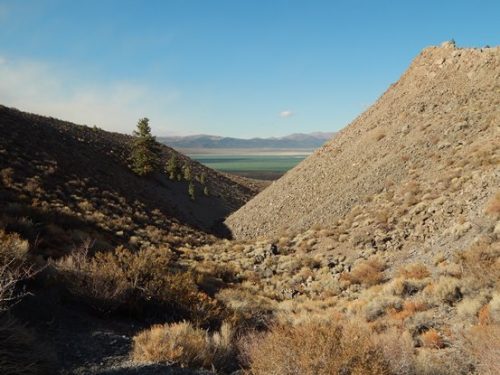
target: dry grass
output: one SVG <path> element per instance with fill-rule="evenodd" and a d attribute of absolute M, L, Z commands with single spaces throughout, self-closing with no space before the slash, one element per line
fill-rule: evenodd
<path fill-rule="evenodd" d="M 276 325 L 272 327 L 269 333 L 262 335 L 254 335 L 243 342 L 242 349 L 250 368 L 249 373 L 255 375 L 267 375 L 271 374 L 290 375 L 314 375 L 347 374 L 357 375 L 378 374 L 390 374 L 389 366 L 381 351 L 371 340 L 369 332 L 357 325 L 332 323 L 308 322 L 296 326 L 284 325 Z"/>
<path fill-rule="evenodd" d="M 221 370 L 234 369 L 235 357 L 235 350 L 233 344 L 234 331 L 229 323 L 223 323 L 220 330 L 211 334 L 201 329 L 193 327 L 188 321 L 178 323 L 154 326 L 134 337 L 132 357 L 135 362 L 156 362 L 174 364 L 189 367 L 215 368 Z"/>

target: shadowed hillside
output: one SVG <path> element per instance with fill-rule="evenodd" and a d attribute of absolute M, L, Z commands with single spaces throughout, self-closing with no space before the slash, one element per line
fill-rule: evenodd
<path fill-rule="evenodd" d="M 148 243 L 193 244 L 210 238 L 210 234 L 227 235 L 221 223 L 223 218 L 246 202 L 258 190 L 255 185 L 230 178 L 207 168 L 165 146 L 161 146 L 162 162 L 163 167 L 175 153 L 179 166 L 189 166 L 195 189 L 195 200 L 189 198 L 187 181 L 170 180 L 165 173 L 156 173 L 150 177 L 139 177 L 129 170 L 130 149 L 132 137 L 31 114 L 0 106 L 0 171 L 1 175 L 0 198 L 1 220 L 8 229 L 18 229 L 36 242 L 39 249 L 46 249 L 50 254 L 73 247 L 87 238 L 95 242 L 98 248 L 110 248 L 119 243 L 141 246 Z"/>

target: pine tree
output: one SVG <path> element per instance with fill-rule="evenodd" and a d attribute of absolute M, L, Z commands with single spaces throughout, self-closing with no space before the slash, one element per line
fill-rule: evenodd
<path fill-rule="evenodd" d="M 160 150 L 157 142 L 154 136 L 151 135 L 151 129 L 149 125 L 149 118 L 143 118 L 138 121 L 137 130 L 132 134 L 136 137 L 133 142 L 131 155 L 132 169 L 135 173 L 141 176 L 149 175 L 150 174 L 159 168 Z"/>
<path fill-rule="evenodd" d="M 195 198 L 195 186 L 193 182 L 191 180 L 188 187 L 188 193 L 192 201 L 193 200 L 194 202 Z"/>
<path fill-rule="evenodd" d="M 168 162 L 167 163 L 166 167 L 166 171 L 169 175 L 169 179 L 172 180 L 173 180 L 177 177 L 178 173 L 178 168 L 179 170 L 177 163 L 177 158 L 175 154 L 172 154 L 172 155 Z"/>
<path fill-rule="evenodd" d="M 205 196 L 209 196 L 209 190 L 207 186 L 205 186 L 203 192 Z"/>

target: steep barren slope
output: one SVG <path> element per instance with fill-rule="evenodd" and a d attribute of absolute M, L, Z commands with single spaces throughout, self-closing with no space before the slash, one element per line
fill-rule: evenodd
<path fill-rule="evenodd" d="M 132 137 L 31 114 L 0 106 L 0 223 L 9 230 L 20 231 L 37 244 L 38 249 L 50 249 L 51 253 L 66 250 L 87 239 L 99 242 L 96 247 L 104 248 L 122 244 L 139 247 L 151 243 L 168 243 L 173 244 L 196 243 L 210 239 L 209 233 L 221 235 L 224 229 L 221 224 L 223 218 L 243 204 L 256 193 L 256 187 L 243 184 L 243 180 L 233 180 L 202 165 L 165 146 L 161 147 L 163 166 L 175 153 L 179 167 L 189 165 L 195 183 L 196 197 L 194 201 L 189 198 L 187 181 L 170 181 L 165 173 L 157 173 L 150 177 L 140 177 L 132 173 L 128 167 Z M 208 196 L 202 192 L 208 187 Z"/>
<path fill-rule="evenodd" d="M 440 47 L 431 47 L 424 50 L 413 62 L 397 83 L 393 84 L 376 103 L 320 149 L 229 217 L 226 222 L 236 238 L 247 239 L 259 236 L 272 237 L 287 229 L 296 232 L 307 230 L 314 225 L 329 226 L 358 205 L 368 205 L 375 194 L 385 192 L 401 195 L 387 214 L 397 218 L 396 207 L 413 207 L 422 197 L 414 192 L 428 190 L 438 198 L 455 199 L 466 215 L 474 211 L 498 185 L 498 158 L 500 114 L 500 48 L 466 49 L 457 48 L 451 43 L 445 43 Z M 456 181 L 467 178 L 467 189 Z"/>

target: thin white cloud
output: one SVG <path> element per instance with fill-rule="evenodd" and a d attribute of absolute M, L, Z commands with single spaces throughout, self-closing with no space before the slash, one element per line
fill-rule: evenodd
<path fill-rule="evenodd" d="M 157 90 L 130 82 L 90 83 L 76 77 L 72 74 L 43 63 L 34 61 L 14 61 L 0 57 L 0 104 L 39 114 L 56 117 L 81 124 L 96 125 L 107 130 L 128 133 L 132 131 L 138 118 L 146 116 L 151 119 L 154 132 L 161 135 L 168 131 L 173 131 L 171 123 L 167 125 L 168 115 L 165 110 L 179 96 L 175 91 Z"/>
<path fill-rule="evenodd" d="M 279 113 L 279 116 L 283 118 L 288 118 L 294 115 L 294 113 L 292 111 L 288 110 L 284 110 Z"/>

